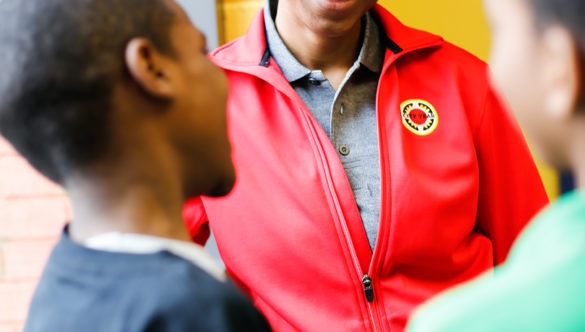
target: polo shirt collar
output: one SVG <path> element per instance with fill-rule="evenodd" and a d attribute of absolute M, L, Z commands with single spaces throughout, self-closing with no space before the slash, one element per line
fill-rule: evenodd
<path fill-rule="evenodd" d="M 291 83 L 309 75 L 312 71 L 300 63 L 288 49 L 277 31 L 275 24 L 275 19 L 278 1 L 272 0 L 265 0 L 264 13 L 266 36 L 269 51 L 287 79 Z M 378 73 L 381 71 L 383 63 L 383 53 L 381 49 L 379 28 L 369 12 L 363 18 L 365 29 L 363 41 L 358 57 L 358 61 L 372 72 Z"/>

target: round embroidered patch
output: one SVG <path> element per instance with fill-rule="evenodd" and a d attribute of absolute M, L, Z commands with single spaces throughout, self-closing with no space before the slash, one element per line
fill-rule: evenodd
<path fill-rule="evenodd" d="M 437 128 L 439 119 L 438 115 L 433 105 L 425 100 L 415 99 L 411 99 L 403 102 L 400 106 L 403 125 L 410 131 L 415 134 L 421 136 L 425 136 L 430 134 Z"/>

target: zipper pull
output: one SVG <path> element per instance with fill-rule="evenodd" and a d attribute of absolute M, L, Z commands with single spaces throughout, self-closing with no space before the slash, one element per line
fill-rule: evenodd
<path fill-rule="evenodd" d="M 374 294 L 372 285 L 372 281 L 369 275 L 368 274 L 364 274 L 362 281 L 366 298 L 368 302 L 373 302 L 374 298 Z"/>

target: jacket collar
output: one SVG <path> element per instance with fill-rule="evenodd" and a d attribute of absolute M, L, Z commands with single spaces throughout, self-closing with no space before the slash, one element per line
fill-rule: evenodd
<path fill-rule="evenodd" d="M 286 46 L 276 28 L 273 16 L 270 14 L 269 7 L 264 7 L 264 14 L 266 35 L 269 51 L 273 59 L 279 64 L 284 75 L 291 83 L 310 75 L 312 71 L 297 60 L 297 59 Z M 360 50 L 355 62 L 374 73 L 380 73 L 383 66 L 383 47 L 380 41 L 380 29 L 378 24 L 374 22 L 372 15 L 368 12 L 362 18 L 361 26 L 362 30 L 360 40 Z"/>
<path fill-rule="evenodd" d="M 216 63 L 227 69 L 238 70 L 238 67 L 258 66 L 267 67 L 274 67 L 270 60 L 270 53 L 267 45 L 264 24 L 264 15 L 262 9 L 256 15 L 245 35 L 213 51 L 210 55 Z M 402 55 L 413 51 L 438 46 L 444 42 L 442 38 L 433 34 L 406 26 L 400 22 L 397 18 L 380 5 L 376 4 L 373 9 L 372 16 L 379 21 L 380 26 L 382 27 L 382 41 L 386 48 L 392 52 L 395 56 Z"/>

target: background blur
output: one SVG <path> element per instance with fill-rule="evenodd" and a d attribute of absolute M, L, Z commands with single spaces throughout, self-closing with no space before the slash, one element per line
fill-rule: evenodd
<path fill-rule="evenodd" d="M 14 332 L 21 331 L 30 298 L 51 248 L 60 232 L 65 221 L 71 219 L 71 213 L 66 196 L 61 189 L 38 174 L 0 137 L 0 332 Z M 480 0 L 378 0 L 381 4 L 390 10 L 407 24 L 433 32 L 486 60 L 489 52 L 489 34 L 483 14 Z M 263 4 L 263 0 L 178 0 L 186 9 L 196 25 L 206 33 L 210 49 L 243 34 L 252 18 Z M 559 193 L 562 186 L 571 186 L 570 181 L 559 181 L 565 179 L 549 168 L 539 165 L 549 196 L 554 199 Z M 209 245 L 210 252 L 214 252 L 214 246 Z"/>

